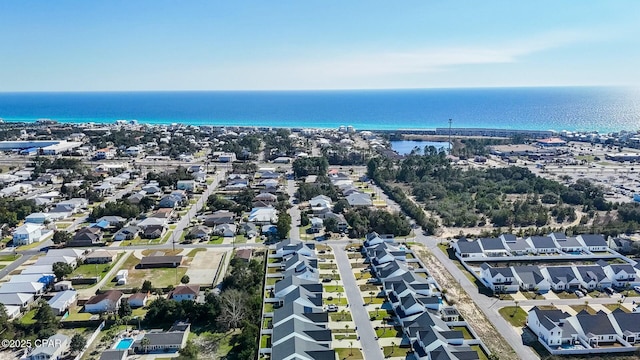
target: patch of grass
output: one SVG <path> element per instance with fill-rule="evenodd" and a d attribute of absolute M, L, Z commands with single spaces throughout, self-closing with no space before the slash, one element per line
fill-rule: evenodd
<path fill-rule="evenodd" d="M 335 350 L 338 355 L 338 358 L 342 360 L 342 359 L 347 360 L 363 360 L 364 358 L 362 352 L 357 348 L 337 348 Z"/>
<path fill-rule="evenodd" d="M 337 312 L 331 313 L 329 314 L 331 321 L 337 322 L 346 321 L 352 321 L 352 317 L 350 312 L 348 311 L 344 311 L 344 313 L 340 311 L 341 312 Z"/>
<path fill-rule="evenodd" d="M 65 318 L 65 321 L 83 321 L 90 320 L 93 315 L 94 314 L 84 312 L 70 311 L 69 312 L 69 316 Z"/>
<path fill-rule="evenodd" d="M 527 313 L 520 307 L 508 306 L 500 309 L 499 308 L 499 312 L 503 317 L 506 320 L 512 325 L 516 327 L 523 327 L 526 322 Z"/>
<path fill-rule="evenodd" d="M 479 360 L 488 360 L 488 356 L 484 351 L 479 345 L 473 345 L 470 347 L 478 353 Z"/>
<path fill-rule="evenodd" d="M 368 296 L 363 297 L 365 305 L 366 304 L 382 304 L 386 301 L 385 300 L 384 298 L 379 298 L 374 295 L 373 299 L 369 299 L 371 298 Z"/>
<path fill-rule="evenodd" d="M 0 261 L 4 261 L 11 262 L 16 260 L 22 256 L 21 254 L 12 254 L 8 255 L 0 255 Z"/>
<path fill-rule="evenodd" d="M 143 239 L 139 237 L 141 236 L 137 236 L 137 237 L 131 240 L 124 240 L 121 242 L 121 246 L 127 246 L 148 245 L 157 245 L 162 243 L 163 239 L 162 238 L 150 239 Z"/>
<path fill-rule="evenodd" d="M 380 288 L 378 286 L 369 284 L 362 284 L 364 285 L 359 285 L 360 291 L 368 293 L 368 292 L 372 291 L 377 293 L 380 292 Z"/>
<path fill-rule="evenodd" d="M 264 308 L 264 312 L 267 313 L 273 312 L 275 308 L 274 303 L 265 303 Z"/>
<path fill-rule="evenodd" d="M 463 334 L 463 338 L 466 340 L 474 339 L 474 338 L 466 326 L 459 326 L 457 327 L 453 327 L 452 330 L 459 331 L 461 331 Z"/>
<path fill-rule="evenodd" d="M 335 264 L 319 264 L 319 269 L 322 270 L 331 270 L 336 269 L 337 271 L 337 265 Z"/>
<path fill-rule="evenodd" d="M 275 283 L 280 279 L 276 278 L 267 278 L 266 281 L 266 285 L 275 285 Z"/>
<path fill-rule="evenodd" d="M 33 243 L 28 245 L 24 245 L 17 247 L 16 251 L 24 251 L 34 249 L 40 246 L 42 246 L 42 242 L 35 242 Z"/>
<path fill-rule="evenodd" d="M 335 340 L 355 340 L 357 339 L 357 335 L 355 334 L 351 334 L 347 335 L 343 334 L 339 334 L 334 336 L 335 338 Z"/>
<path fill-rule="evenodd" d="M 271 335 L 262 335 L 261 337 L 260 344 L 260 348 L 267 348 L 271 347 Z"/>
<path fill-rule="evenodd" d="M 523 296 L 530 300 L 535 299 L 537 299 L 539 295 L 536 293 L 532 291 L 523 291 L 520 293 L 524 295 Z"/>
<path fill-rule="evenodd" d="M 388 311 L 386 310 L 381 309 L 377 311 L 370 311 L 369 314 L 370 319 L 377 320 L 379 321 L 388 316 Z"/>
<path fill-rule="evenodd" d="M 628 309 L 618 304 L 604 304 L 603 306 L 610 310 L 611 311 L 613 311 L 617 309 L 620 309 L 625 312 L 627 313 L 631 312 Z"/>
<path fill-rule="evenodd" d="M 71 273 L 70 277 L 101 277 L 107 273 L 110 269 L 113 263 L 106 263 L 104 264 L 84 264 L 80 265 Z"/>
<path fill-rule="evenodd" d="M 247 242 L 245 235 L 241 234 L 236 236 L 234 241 L 236 245 L 237 244 L 243 244 Z"/>
<path fill-rule="evenodd" d="M 71 224 L 71 223 L 66 222 L 62 222 L 60 223 L 56 223 L 56 227 L 58 230 L 62 230 L 67 228 L 72 225 Z"/>
<path fill-rule="evenodd" d="M 207 243 L 212 244 L 222 244 L 224 239 L 221 237 L 212 237 L 210 241 Z"/>
<path fill-rule="evenodd" d="M 32 309 L 23 315 L 20 319 L 20 323 L 24 324 L 25 325 L 31 325 L 36 323 L 36 319 L 34 319 L 34 317 L 37 311 L 37 309 Z"/>
<path fill-rule="evenodd" d="M 389 327 L 390 326 L 383 326 L 385 327 L 380 327 L 376 329 L 375 328 L 376 336 L 379 338 L 385 338 L 402 337 L 402 332 L 397 329 Z"/>
<path fill-rule="evenodd" d="M 586 310 L 589 314 L 593 315 L 597 313 L 596 310 L 589 306 L 581 305 L 570 305 L 571 308 L 577 312 L 580 312 Z"/>
<path fill-rule="evenodd" d="M 329 285 L 324 285 L 323 288 L 325 292 L 342 293 L 344 293 L 344 288 L 343 286 Z"/>
<path fill-rule="evenodd" d="M 401 348 L 398 346 L 400 342 L 400 339 L 397 344 L 394 346 L 387 346 L 383 347 L 383 355 L 386 357 L 406 357 L 408 352 L 412 350 L 409 348 Z"/>
<path fill-rule="evenodd" d="M 187 256 L 192 258 L 195 257 L 198 252 L 205 252 L 208 250 L 205 248 L 196 248 L 192 250 L 187 254 Z"/>
<path fill-rule="evenodd" d="M 345 306 L 349 303 L 345 295 L 344 294 L 339 298 L 336 296 L 329 296 L 333 299 L 329 300 L 329 297 L 323 298 L 323 304 L 326 305 L 333 304 L 341 306 Z"/>
<path fill-rule="evenodd" d="M 556 294 L 559 298 L 564 299 L 575 299 L 579 298 L 574 294 L 576 293 L 563 292 L 561 292 Z"/>

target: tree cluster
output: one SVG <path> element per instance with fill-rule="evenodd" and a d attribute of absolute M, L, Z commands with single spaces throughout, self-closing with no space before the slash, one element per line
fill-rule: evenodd
<path fill-rule="evenodd" d="M 106 203 L 102 206 L 95 206 L 89 216 L 90 220 L 94 221 L 104 216 L 119 216 L 125 218 L 135 218 L 141 214 L 142 212 L 139 206 L 134 204 L 131 204 L 123 200 L 119 200 L 121 201 L 109 202 Z"/>
<path fill-rule="evenodd" d="M 22 220 L 32 213 L 37 212 L 42 210 L 42 207 L 36 205 L 34 200 L 30 199 L 31 200 L 20 199 L 13 197 L 0 197 L 0 224 L 7 224 L 12 227 L 17 225 Z"/>
<path fill-rule="evenodd" d="M 300 177 L 304 177 L 310 175 L 323 175 L 327 173 L 329 164 L 325 157 L 307 157 L 305 158 L 299 158 L 294 161 L 292 165 L 293 172 L 296 178 Z"/>
<path fill-rule="evenodd" d="M 392 234 L 395 236 L 405 236 L 409 234 L 411 230 L 410 224 L 408 220 L 404 215 L 397 213 L 391 213 L 387 211 L 365 208 L 357 208 L 349 210 L 345 215 L 345 218 L 351 227 L 351 231 L 350 235 L 353 237 L 362 237 L 373 231 L 382 234 Z"/>
<path fill-rule="evenodd" d="M 153 180 L 157 181 L 160 187 L 168 187 L 173 188 L 177 185 L 177 181 L 182 180 L 191 180 L 192 176 L 188 173 L 186 168 L 179 166 L 175 171 L 153 172 L 149 172 L 147 175 L 147 180 Z"/>

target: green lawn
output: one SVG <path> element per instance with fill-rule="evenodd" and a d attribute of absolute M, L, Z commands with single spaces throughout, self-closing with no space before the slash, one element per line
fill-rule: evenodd
<path fill-rule="evenodd" d="M 352 317 L 350 312 L 346 311 L 343 314 L 340 310 L 339 312 L 330 313 L 330 315 L 329 315 L 331 320 L 336 322 L 345 321 L 352 321 Z"/>
<path fill-rule="evenodd" d="M 333 298 L 330 300 L 327 298 L 323 298 L 323 304 L 326 305 L 333 304 L 341 306 L 346 306 L 348 302 L 346 296 L 343 294 L 340 298 L 331 296 Z"/>
<path fill-rule="evenodd" d="M 9 255 L 0 255 L 0 261 L 6 261 L 10 262 L 14 261 L 22 256 L 23 255 L 17 254 L 11 254 Z"/>
<path fill-rule="evenodd" d="M 366 304 L 376 304 L 380 305 L 384 303 L 386 299 L 382 298 L 378 298 L 374 296 L 371 300 L 368 295 L 363 297 L 365 305 Z"/>
<path fill-rule="evenodd" d="M 407 354 L 411 349 L 409 348 L 399 348 L 398 345 L 400 341 L 399 339 L 397 343 L 395 346 L 387 346 L 383 347 L 383 353 L 385 357 L 405 357 Z"/>
<path fill-rule="evenodd" d="M 344 288 L 343 286 L 329 285 L 324 285 L 323 288 L 325 292 L 342 293 L 344 293 Z"/>
<path fill-rule="evenodd" d="M 338 355 L 338 358 L 342 360 L 363 360 L 364 358 L 362 352 L 357 348 L 339 348 L 335 350 Z"/>
<path fill-rule="evenodd" d="M 111 267 L 112 263 L 107 263 L 105 264 L 87 264 L 79 265 L 68 277 L 101 277 L 107 273 Z"/>
<path fill-rule="evenodd" d="M 375 330 L 376 334 L 377 337 L 381 338 L 385 338 L 402 337 L 402 332 L 394 328 L 387 326 L 383 326 L 385 327 L 380 327 Z"/>
<path fill-rule="evenodd" d="M 588 313 L 592 315 L 596 314 L 596 311 L 592 307 L 583 305 L 570 305 L 571 308 L 577 312 L 582 312 L 580 311 L 586 310 L 587 312 Z"/>
<path fill-rule="evenodd" d="M 280 279 L 276 278 L 267 278 L 266 281 L 266 285 L 275 285 L 275 283 Z"/>
<path fill-rule="evenodd" d="M 452 330 L 459 331 L 461 331 L 463 334 L 464 339 L 467 340 L 474 339 L 474 338 L 471 334 L 466 326 L 461 326 L 457 327 L 453 327 Z"/>
<path fill-rule="evenodd" d="M 56 223 L 56 227 L 58 230 L 62 230 L 67 228 L 72 225 L 70 224 L 72 223 L 65 222 L 63 223 Z"/>
<path fill-rule="evenodd" d="M 121 246 L 126 246 L 147 245 L 156 245 L 160 244 L 165 240 L 160 238 L 152 239 L 143 239 L 138 236 L 132 240 L 125 240 L 121 242 Z"/>
<path fill-rule="evenodd" d="M 575 299 L 579 298 L 574 294 L 576 293 L 563 292 L 561 292 L 556 294 L 559 298 L 564 299 Z"/>
<path fill-rule="evenodd" d="M 224 239 L 225 238 L 219 237 L 212 237 L 210 241 L 207 243 L 212 244 L 222 244 Z"/>
<path fill-rule="evenodd" d="M 526 322 L 527 313 L 520 307 L 509 306 L 499 309 L 499 313 L 512 325 L 516 327 L 523 327 Z"/>
<path fill-rule="evenodd" d="M 37 311 L 37 309 L 33 309 L 25 313 L 20 319 L 20 323 L 24 324 L 25 325 L 31 325 L 36 323 L 36 321 L 34 318 L 35 315 Z"/>
<path fill-rule="evenodd" d="M 388 314 L 387 310 L 379 309 L 381 310 L 375 311 L 370 311 L 369 314 L 370 319 L 378 320 L 382 320 L 383 318 L 388 316 Z"/>
<path fill-rule="evenodd" d="M 488 356 L 487 355 L 482 348 L 478 345 L 473 345 L 470 347 L 478 353 L 479 360 L 488 360 Z"/>
<path fill-rule="evenodd" d="M 261 335 L 260 348 L 267 348 L 271 347 L 271 335 L 263 335 L 262 337 Z"/>
<path fill-rule="evenodd" d="M 42 242 L 34 242 L 34 243 L 17 247 L 16 251 L 24 251 L 29 250 L 42 246 Z"/>
<path fill-rule="evenodd" d="M 321 263 L 323 264 L 319 264 L 319 269 L 322 270 L 333 270 L 333 269 L 337 270 L 337 265 L 335 264 L 331 264 Z"/>
<path fill-rule="evenodd" d="M 367 293 L 371 291 L 377 294 L 379 291 L 380 293 L 380 288 L 376 285 L 366 284 L 362 284 L 364 285 L 359 285 L 360 291 L 363 292 Z"/>
<path fill-rule="evenodd" d="M 631 312 L 627 309 L 628 308 L 623 307 L 618 304 L 604 304 L 604 308 L 605 307 L 611 311 L 613 311 L 619 308 L 620 309 L 627 313 Z"/>
<path fill-rule="evenodd" d="M 93 314 L 84 312 L 70 312 L 68 317 L 64 319 L 66 320 L 64 321 L 81 321 L 90 320 Z"/>
<path fill-rule="evenodd" d="M 235 236 L 234 244 L 243 244 L 247 242 L 247 241 L 246 237 L 242 234 Z"/>
<path fill-rule="evenodd" d="M 274 303 L 265 303 L 264 308 L 264 312 L 267 313 L 273 312 L 275 308 Z"/>

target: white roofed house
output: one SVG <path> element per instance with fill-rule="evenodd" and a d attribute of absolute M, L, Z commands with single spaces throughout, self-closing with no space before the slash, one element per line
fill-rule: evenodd
<path fill-rule="evenodd" d="M 257 207 L 252 209 L 248 217 L 248 221 L 254 223 L 258 225 L 265 225 L 269 224 L 276 223 L 278 218 L 276 209 L 272 207 Z"/>
<path fill-rule="evenodd" d="M 6 306 L 16 306 L 22 309 L 27 307 L 27 306 L 35 301 L 35 294 L 31 293 L 0 293 L 0 302 Z"/>
<path fill-rule="evenodd" d="M 519 285 L 514 276 L 512 269 L 509 267 L 498 268 L 489 266 L 486 262 L 481 265 L 481 276 L 483 283 L 495 293 L 502 293 L 517 292 L 519 288 Z"/>
<path fill-rule="evenodd" d="M 309 200 L 309 205 L 312 207 L 324 206 L 325 207 L 331 208 L 332 204 L 332 200 L 328 196 L 322 195 L 318 195 Z"/>
<path fill-rule="evenodd" d="M 345 197 L 350 206 L 357 207 L 367 207 L 372 206 L 373 202 L 370 194 L 367 193 L 355 192 Z"/>
<path fill-rule="evenodd" d="M 95 313 L 112 312 L 116 311 L 119 307 L 123 297 L 123 292 L 116 290 L 110 290 L 101 294 L 93 296 L 85 303 L 84 308 L 84 312 Z"/>
<path fill-rule="evenodd" d="M 42 239 L 42 228 L 40 225 L 29 223 L 25 223 L 25 224 L 15 229 L 12 237 L 14 246 L 27 245 L 38 242 Z"/>
<path fill-rule="evenodd" d="M 71 305 L 73 305 L 77 299 L 77 292 L 73 290 L 65 290 L 67 291 L 58 292 L 48 303 L 56 315 L 63 315 Z"/>

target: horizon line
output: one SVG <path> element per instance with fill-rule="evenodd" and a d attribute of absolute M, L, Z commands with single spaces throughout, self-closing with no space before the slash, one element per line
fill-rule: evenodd
<path fill-rule="evenodd" d="M 0 90 L 0 94 L 18 94 L 41 93 L 132 93 L 136 92 L 141 93 L 147 93 L 154 92 L 158 93 L 165 92 L 228 92 L 338 92 L 342 91 L 346 92 L 357 91 L 391 91 L 414 90 L 454 90 L 477 89 L 533 89 L 537 88 L 541 89 L 548 88 L 640 88 L 640 85 L 544 85 L 536 86 L 523 85 L 521 86 L 488 86 L 436 87 L 400 87 L 378 88 L 344 88 L 322 89 L 305 88 L 301 89 L 175 89 L 159 89 L 151 90 L 147 89 L 121 90 L 24 90 L 6 91 Z"/>

